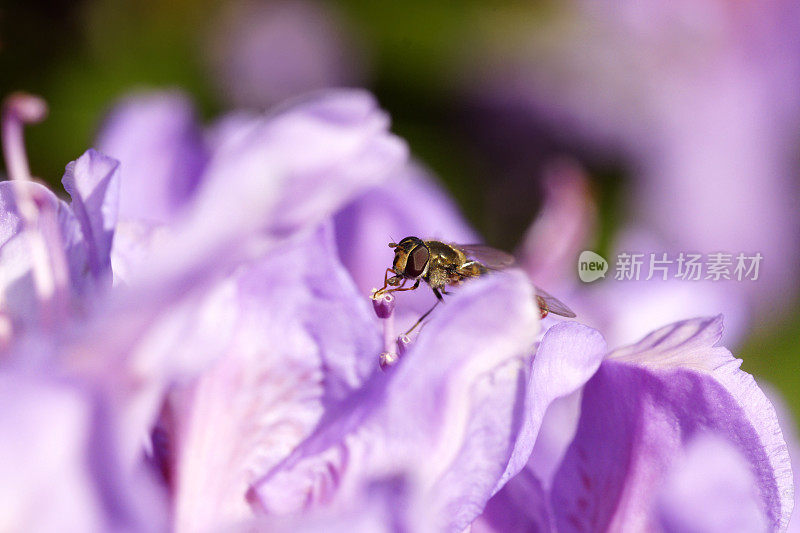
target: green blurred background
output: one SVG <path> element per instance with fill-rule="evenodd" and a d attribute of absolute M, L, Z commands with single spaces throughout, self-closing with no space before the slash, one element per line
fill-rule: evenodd
<path fill-rule="evenodd" d="M 492 244 L 509 249 L 519 242 L 541 201 L 541 190 L 501 177 L 515 171 L 535 174 L 550 157 L 566 154 L 579 160 L 587 169 L 599 211 L 599 240 L 594 249 L 608 253 L 612 236 L 622 222 L 630 178 L 621 156 L 597 153 L 550 130 L 546 124 L 526 123 L 527 133 L 540 140 L 526 155 L 523 168 L 510 169 L 503 163 L 503 132 L 476 132 L 469 125 L 488 111 L 466 96 L 459 73 L 470 67 L 471 51 L 497 45 L 513 47 L 517 34 L 558 23 L 559 11 L 555 3 L 461 1 L 457 3 L 410 0 L 403 2 L 362 2 L 343 0 L 325 5 L 334 10 L 362 56 L 363 67 L 355 80 L 373 91 L 392 117 L 394 131 L 409 141 L 414 154 L 432 168 L 460 204 L 470 221 Z M 192 95 L 201 117 L 207 121 L 234 106 L 214 82 L 215 73 L 207 60 L 227 4 L 215 0 L 133 1 L 7 1 L 0 8 L 0 93 L 22 90 L 42 95 L 50 105 L 49 119 L 26 132 L 32 173 L 53 184 L 59 183 L 65 164 L 79 156 L 91 143 L 103 116 L 116 99 L 136 89 L 178 87 Z M 755 332 L 734 353 L 744 359 L 744 369 L 776 385 L 796 412 L 800 412 L 800 308 L 796 303 L 791 310 L 771 320 L 756 320 Z M 490 199 L 499 189 L 505 198 L 512 197 L 528 209 L 498 210 Z"/>

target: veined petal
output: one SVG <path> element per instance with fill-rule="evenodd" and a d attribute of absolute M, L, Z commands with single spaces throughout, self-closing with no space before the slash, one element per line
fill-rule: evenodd
<path fill-rule="evenodd" d="M 728 363 L 738 367 L 742 360 L 734 359 L 727 349 L 715 346 L 723 332 L 722 316 L 693 319 L 674 323 L 650 333 L 637 343 L 616 349 L 608 354 L 608 359 L 637 365 L 655 370 L 660 369 L 666 370 L 684 368 L 710 373 Z"/>
<path fill-rule="evenodd" d="M 118 174 L 119 162 L 94 150 L 90 149 L 78 159 L 68 164 L 62 182 L 72 199 L 71 207 L 80 224 L 88 251 L 88 261 L 90 270 L 96 279 L 108 273 L 111 265 L 110 256 L 115 227 L 117 223 L 119 206 L 119 179 Z"/>
<path fill-rule="evenodd" d="M 553 482 L 552 503 L 559 529 L 566 531 L 592 531 L 609 527 L 647 528 L 653 526 L 652 510 L 656 494 L 673 459 L 693 436 L 707 432 L 716 434 L 732 443 L 749 465 L 759 491 L 759 504 L 771 528 L 785 528 L 793 505 L 792 476 L 787 450 L 772 406 L 750 376 L 739 369 L 739 362 L 726 349 L 715 346 L 721 332 L 721 318 L 688 320 L 658 330 L 634 346 L 614 352 L 584 388 L 581 416 L 577 433 Z"/>
<path fill-rule="evenodd" d="M 537 350 L 525 405 L 525 421 L 505 473 L 498 484 L 497 489 L 523 468 L 528 461 L 546 411 L 552 402 L 577 390 L 585 384 L 597 370 L 607 350 L 605 341 L 600 333 L 593 329 L 575 322 L 562 322 L 550 328 L 545 334 Z"/>
<path fill-rule="evenodd" d="M 548 411 L 566 401 L 565 397 L 578 391 L 599 367 L 606 352 L 606 344 L 602 336 L 596 330 L 574 322 L 562 322 L 550 328 L 542 338 L 533 361 L 533 368 L 524 410 L 525 419 L 509 463 L 503 476 L 497 484 L 496 490 L 476 524 L 479 531 L 548 531 L 552 529 L 553 518 L 548 495 L 549 479 L 543 481 L 539 476 L 536 461 L 553 457 L 558 450 L 554 450 L 545 458 L 532 456 L 536 449 L 542 447 L 540 429 L 547 413 L 553 425 L 553 414 Z"/>
<path fill-rule="evenodd" d="M 267 531 L 281 533 L 314 533 L 322 531 L 333 533 L 397 533 L 401 532 L 432 533 L 439 531 L 435 528 L 419 502 L 414 500 L 409 481 L 401 476 L 389 476 L 366 483 L 361 487 L 359 496 L 349 501 L 347 506 L 338 509 L 318 508 L 294 516 L 260 516 L 245 525 L 250 530 Z"/>
<path fill-rule="evenodd" d="M 175 462 L 176 524 L 178 531 L 220 527 L 251 516 L 245 495 L 250 485 L 289 454 L 314 428 L 326 407 L 349 395 L 375 367 L 375 358 L 380 350 L 380 337 L 365 299 L 360 298 L 336 257 L 330 231 L 321 231 L 304 240 L 284 245 L 261 260 L 241 267 L 233 276 L 236 294 L 233 304 L 237 319 L 220 359 L 172 403 L 172 418 L 176 423 Z"/>
<path fill-rule="evenodd" d="M 459 531 L 468 525 L 484 506 L 508 462 L 522 419 L 522 409 L 530 372 L 531 352 L 538 329 L 538 311 L 534 304 L 532 288 L 521 273 L 508 273 L 478 280 L 460 289 L 432 320 L 402 360 L 390 374 L 380 374 L 323 421 L 318 430 L 285 461 L 255 485 L 251 496 L 267 513 L 285 513 L 320 504 L 340 505 L 353 498 L 362 481 L 392 473 L 409 472 L 434 516 L 438 528 Z"/>
<path fill-rule="evenodd" d="M 490 499 L 481 515 L 472 525 L 471 532 L 476 533 L 520 533 L 527 532 L 546 533 L 554 530 L 552 513 L 546 491 L 537 477 L 530 469 L 526 468 L 513 478 L 494 496 Z"/>
<path fill-rule="evenodd" d="M 793 465 L 793 472 L 795 492 L 794 509 L 800 508 L 798 500 L 800 497 L 800 467 L 800 437 L 796 423 L 791 412 L 777 391 L 769 386 L 763 386 L 764 391 L 775 408 L 786 442 L 790 458 Z M 793 512 L 786 530 L 790 533 L 796 533 L 800 532 L 800 519 L 797 512 Z"/>

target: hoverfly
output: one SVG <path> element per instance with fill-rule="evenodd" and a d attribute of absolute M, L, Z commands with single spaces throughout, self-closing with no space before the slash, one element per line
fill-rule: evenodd
<path fill-rule="evenodd" d="M 388 268 L 385 273 L 384 285 L 377 293 L 416 290 L 424 280 L 430 287 L 437 299 L 436 304 L 421 317 L 407 333 L 411 332 L 443 299 L 442 294 L 447 294 L 446 287 L 450 285 L 457 285 L 466 279 L 481 276 L 493 270 L 502 270 L 513 266 L 515 261 L 513 256 L 502 251 L 480 244 L 450 244 L 434 240 L 423 240 L 414 236 L 409 236 L 396 243 L 388 243 L 395 253 L 392 267 Z M 577 316 L 567 306 L 540 288 L 536 287 L 536 297 L 542 319 L 550 313 L 570 318 Z M 412 287 L 404 287 L 408 280 L 414 280 Z"/>

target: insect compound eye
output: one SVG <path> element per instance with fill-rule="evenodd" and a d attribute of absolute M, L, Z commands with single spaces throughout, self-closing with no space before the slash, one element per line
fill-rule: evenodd
<path fill-rule="evenodd" d="M 429 252 L 426 246 L 416 246 L 410 253 L 407 260 L 404 273 L 407 277 L 416 278 L 422 275 L 429 258 Z"/>

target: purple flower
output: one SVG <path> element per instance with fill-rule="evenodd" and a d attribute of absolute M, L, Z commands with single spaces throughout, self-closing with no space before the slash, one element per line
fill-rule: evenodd
<path fill-rule="evenodd" d="M 231 117 L 205 137 L 186 117 L 182 99 L 143 98 L 109 117 L 105 132 L 113 131 L 120 163 L 91 151 L 68 167 L 65 185 L 74 196 L 68 207 L 38 185 L 10 183 L 1 220 L 8 247 L 20 253 L 0 259 L 0 266 L 17 259 L 23 279 L 33 280 L 32 313 L 7 298 L 2 310 L 23 326 L 12 329 L 0 368 L 9 396 L 1 409 L 4 499 L 13 507 L 9 528 L 56 527 L 58 515 L 77 529 L 280 529 L 450 530 L 496 523 L 498 515 L 518 525 L 534 519 L 564 529 L 621 524 L 657 524 L 678 529 L 693 519 L 684 502 L 713 494 L 713 486 L 685 481 L 705 449 L 725 449 L 709 480 L 727 480 L 748 523 L 785 526 L 792 500 L 788 457 L 772 406 L 726 350 L 714 347 L 722 330 L 720 319 L 691 320 L 656 331 L 636 345 L 608 353 L 600 332 L 576 322 L 556 323 L 543 336 L 532 284 L 518 269 L 478 279 L 454 291 L 411 342 L 401 336 L 402 356 L 384 372 L 377 365 L 387 343 L 397 343 L 390 321 L 416 317 L 413 306 L 398 296 L 395 309 L 378 301 L 379 319 L 362 284 L 378 282 L 384 267 L 355 276 L 360 242 L 377 251 L 359 257 L 378 265 L 388 250 L 382 231 L 457 234 L 454 240 L 473 240 L 449 201 L 416 167 L 406 165 L 404 144 L 387 132 L 388 120 L 369 95 L 357 90 L 318 94 L 261 117 Z M 141 115 L 184 124 L 158 144 L 147 143 Z M 118 216 L 119 195 L 140 187 L 138 199 L 159 195 L 157 220 L 138 202 Z M 539 441 L 561 423 L 575 423 L 575 438 L 544 453 Z M 407 190 L 440 218 L 427 218 L 405 209 L 397 190 Z M 198 163 L 190 179 L 171 171 L 195 149 Z M 575 418 L 551 416 L 578 394 L 584 398 Z M 24 167 L 9 164 L 14 178 L 26 179 Z M 143 183 L 125 185 L 145 170 L 152 172 Z M 546 479 L 536 465 L 550 464 Z M 754 479 L 757 493 L 745 488 Z"/>
<path fill-rule="evenodd" d="M 364 77 L 365 57 L 363 42 L 357 42 L 335 5 L 299 0 L 283 0 L 271 3 L 233 2 L 222 9 L 209 40 L 208 52 L 213 78 L 225 100 L 238 106 L 259 107 L 273 105 L 298 94 L 331 87 L 360 86 Z"/>
<path fill-rule="evenodd" d="M 751 302 L 757 313 L 771 312 L 792 302 L 796 291 L 797 261 L 787 250 L 796 250 L 800 241 L 797 201 L 800 194 L 796 181 L 796 134 L 800 113 L 796 96 L 800 83 L 797 3 L 781 0 L 766 6 L 744 5 L 712 0 L 704 2 L 626 1 L 601 6 L 591 2 L 578 2 L 554 11 L 539 24 L 523 24 L 519 33 L 483 44 L 483 59 L 469 61 L 468 88 L 479 87 L 480 99 L 543 119 L 562 134 L 625 159 L 634 179 L 631 223 L 657 236 L 670 252 L 690 251 L 762 254 L 765 258 L 758 282 L 729 284 L 727 291 Z"/>
<path fill-rule="evenodd" d="M 657 330 L 634 345 L 612 351 L 583 389 L 575 436 L 565 449 L 552 448 L 542 457 L 533 456 L 521 475 L 509 482 L 489 503 L 482 519 L 491 530 L 522 530 L 534 524 L 553 524 L 558 531 L 591 531 L 620 528 L 651 529 L 661 525 L 669 530 L 723 531 L 727 516 L 742 516 L 748 524 L 765 524 L 769 530 L 785 530 L 793 507 L 792 473 L 786 445 L 773 407 L 749 375 L 738 369 L 741 362 L 716 345 L 722 330 L 721 318 L 688 320 Z M 724 484 L 733 496 L 725 502 L 712 488 Z M 536 356 L 550 348 L 554 327 L 545 336 Z M 561 358 L 570 357 L 569 347 L 562 346 Z"/>
<path fill-rule="evenodd" d="M 54 455 L 56 461 L 89 456 L 98 466 L 75 464 L 81 483 L 101 497 L 94 509 L 81 499 L 72 511 L 90 523 L 111 526 L 130 501 L 142 502 L 153 528 L 163 519 L 164 495 L 159 487 L 124 493 L 144 466 L 146 437 L 162 412 L 150 456 L 169 475 L 168 486 L 175 491 L 176 523 L 187 524 L 198 517 L 184 516 L 183 508 L 200 508 L 214 496 L 208 491 L 196 496 L 182 476 L 197 476 L 193 458 L 202 457 L 203 446 L 183 448 L 209 400 L 236 430 L 222 434 L 233 454 L 215 453 L 216 475 L 229 471 L 234 485 L 218 484 L 233 505 L 220 501 L 213 522 L 227 525 L 244 508 L 249 459 L 269 450 L 278 456 L 289 451 L 295 427 L 313 423 L 322 402 L 342 394 L 376 364 L 378 331 L 370 332 L 371 317 L 365 300 L 356 297 L 346 275 L 336 274 L 337 262 L 325 267 L 324 258 L 335 258 L 330 233 L 317 227 L 360 188 L 379 182 L 405 157 L 404 145 L 386 132 L 387 120 L 368 95 L 358 92 L 332 92 L 259 119 L 216 138 L 215 151 L 196 177 L 197 185 L 179 200 L 160 204 L 175 207 L 156 225 L 139 206 L 128 209 L 125 221 L 117 226 L 116 162 L 93 151 L 69 166 L 64 185 L 75 195 L 71 209 L 39 185 L 10 183 L 4 212 L 6 251 L 18 250 L 3 262 L 18 261 L 21 280 L 33 279 L 35 297 L 31 313 L 5 290 L 4 313 L 30 327 L 12 329 L 7 358 L 14 366 L 37 367 L 42 379 L 57 375 L 68 381 L 88 414 L 66 430 L 78 441 L 72 454 Z M 168 135 L 162 144 L 148 143 L 138 115 L 128 108 L 110 119 L 105 130 L 115 131 L 119 153 L 132 154 L 141 174 L 122 173 L 123 180 L 133 180 L 146 173 L 152 184 L 129 184 L 120 189 L 150 188 L 157 201 L 175 189 L 166 183 L 185 156 L 188 135 Z M 57 315 L 46 314 L 60 287 L 75 293 L 85 278 L 108 279 L 109 251 L 113 262 L 126 268 L 125 283 L 112 291 L 107 283 L 67 299 L 68 309 Z M 240 457 L 238 420 L 247 431 L 253 410 L 276 419 L 275 425 L 264 419 L 264 443 L 255 438 Z M 280 423 L 281 396 L 293 365 L 272 347 L 281 346 L 298 362 L 296 380 L 286 392 L 297 391 L 296 403 L 286 402 L 287 423 Z M 218 397 L 205 392 L 230 381 L 230 374 L 242 376 L 252 387 Z M 35 458 L 22 445 L 7 447 L 6 463 Z M 36 485 L 14 501 L 38 501 L 45 497 Z M 323 367 L 317 337 L 334 339 Z M 28 220 L 20 203 L 30 189 L 33 216 Z M 190 381 L 218 358 L 223 358 L 200 381 Z M 11 149 L 21 151 L 21 134 L 10 140 Z M 314 328 L 304 323 L 303 306 L 316 322 Z M 19 166 L 9 165 L 17 179 L 28 178 Z M 165 405 L 165 393 L 179 382 L 185 386 L 174 391 Z M 39 249 L 27 245 L 32 235 L 43 242 Z M 342 334 L 353 331 L 353 345 L 348 347 Z M 257 385 L 258 375 L 270 377 L 263 389 Z M 44 222 L 62 222 L 54 234 Z M 58 259 L 74 270 L 58 270 Z M 150 101 L 169 115 L 158 98 Z M 45 273 L 41 281 L 34 275 L 38 267 Z M 66 497 L 69 483 L 56 496 Z M 170 419 L 170 413 L 182 413 L 185 417 Z M 227 467 L 241 460 L 241 469 Z M 287 318 L 281 328 L 276 316 Z M 266 351 L 275 357 L 258 359 Z M 23 511 L 15 517 L 26 523 Z M 325 368 L 325 386 L 319 385 Z"/>

